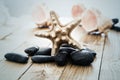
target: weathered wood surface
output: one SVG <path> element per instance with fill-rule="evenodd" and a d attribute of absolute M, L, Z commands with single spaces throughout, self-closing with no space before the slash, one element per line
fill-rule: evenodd
<path fill-rule="evenodd" d="M 86 46 L 91 49 L 95 50 L 97 53 L 97 55 L 95 61 L 89 66 L 84 67 L 86 66 L 79 66 L 71 65 L 67 65 L 67 67 L 66 67 L 61 75 L 60 80 L 64 80 L 62 79 L 67 80 L 98 80 L 99 73 L 101 61 L 102 54 L 104 43 L 104 38 L 100 38 L 99 36 L 94 36 L 86 35 L 84 39 L 83 40 L 84 43 L 86 43 Z"/>
<path fill-rule="evenodd" d="M 64 70 L 66 66 L 62 67 L 57 66 L 55 63 L 47 63 L 45 64 L 33 64 L 30 68 L 20 79 L 21 80 L 34 80 L 32 79 L 39 80 L 59 80 L 60 77 L 63 72 L 63 70 Z M 76 40 L 80 40 L 78 39 L 81 38 L 83 34 L 82 33 L 80 29 L 79 28 L 79 27 L 75 29 L 75 32 L 74 30 L 72 34 Z M 77 32 L 79 35 L 74 36 Z M 52 45 L 49 46 L 52 47 Z"/>
<path fill-rule="evenodd" d="M 111 31 L 109 34 L 107 39 L 106 40 L 105 48 L 104 48 L 102 61 L 101 64 L 102 62 L 100 74 L 100 79 L 98 80 L 119 80 L 120 78 L 120 33 L 119 32 Z"/>
<path fill-rule="evenodd" d="M 34 34 L 33 28 L 30 26 L 25 26 L 27 27 L 22 27 L 19 29 L 12 32 L 12 34 L 7 36 L 3 34 L 2 36 L 4 37 L 4 38 L 0 40 L 0 56 L 1 54 L 0 59 L 0 80 L 15 80 L 19 79 L 19 78 L 23 73 L 24 75 L 24 73 L 31 65 L 32 64 L 30 58 L 27 64 L 23 64 L 15 63 L 7 61 L 6 60 L 4 57 L 5 54 L 9 52 L 13 52 L 21 54 L 26 55 L 24 51 L 27 48 L 33 46 L 37 46 L 44 47 L 48 46 L 50 42 L 48 40 L 35 37 Z M 9 33 L 11 33 L 10 31 Z"/>
<path fill-rule="evenodd" d="M 54 64 L 56 63 L 37 64 L 33 64 L 29 70 L 19 79 L 22 80 L 33 80 L 31 79 L 40 80 L 64 80 L 62 79 L 67 80 L 89 80 L 93 79 L 94 80 L 98 79 L 99 73 L 100 65 L 102 54 L 103 47 L 104 43 L 104 38 L 102 38 L 98 36 L 93 36 L 87 35 L 83 38 L 85 39 L 80 40 L 84 42 L 86 46 L 94 50 L 98 53 L 96 59 L 91 66 L 85 67 L 70 65 L 70 64 L 66 66 L 62 67 L 59 67 Z M 79 36 L 81 36 L 80 34 Z"/>
<path fill-rule="evenodd" d="M 67 66 L 61 67 L 58 66 L 54 63 L 46 63 L 40 64 L 32 63 L 30 59 L 29 60 L 27 64 L 22 64 L 10 62 L 5 60 L 4 55 L 5 53 L 10 52 L 15 52 L 23 54 L 26 54 L 23 52 L 25 48 L 36 45 L 41 46 L 48 46 L 50 43 L 51 42 L 46 39 L 38 38 L 33 35 L 33 31 L 34 32 L 32 28 L 27 27 L 20 30 L 13 32 L 13 34 L 9 35 L 9 36 L 2 40 L 0 40 L 0 63 L 0 80 L 118 80 L 119 76 L 120 76 L 119 73 L 119 51 L 120 53 L 119 46 L 119 42 L 120 38 L 118 37 L 120 34 L 116 32 L 110 32 L 107 39 L 105 38 L 101 38 L 100 36 L 96 36 L 84 35 L 84 37 L 81 36 L 83 35 L 82 32 L 79 36 L 83 37 L 81 39 L 77 39 L 78 37 L 78 35 L 76 39 L 84 43 L 85 46 L 96 51 L 97 53 L 96 59 L 94 61 L 90 66 L 83 67 L 81 66 L 77 66 L 69 64 L 65 65 Z M 76 32 L 79 33 L 79 31 Z M 74 32 L 72 33 L 75 34 Z M 72 36 L 75 37 L 74 35 Z"/>
<path fill-rule="evenodd" d="M 31 27 L 27 26 L 28 27 L 23 27 L 17 30 L 12 32 L 12 34 L 7 36 L 6 35 L 2 35 L 4 36 L 4 38 L 0 40 L 0 56 L 1 54 L 0 59 L 0 60 L 3 59 L 3 55 L 6 53 L 11 51 L 21 45 L 24 41 L 28 40 L 33 37 L 33 32 L 32 31 L 33 29 Z"/>
<path fill-rule="evenodd" d="M 3 80 L 15 80 L 19 79 L 19 78 L 23 73 L 24 75 L 24 72 L 28 69 L 30 69 L 28 68 L 32 65 L 30 57 L 29 60 L 27 64 L 21 64 L 7 61 L 4 59 L 1 60 L 0 65 L 0 69 L 1 67 L 0 72 L 1 72 L 0 75 L 0 79 Z M 31 41 L 26 41 L 19 46 L 19 47 L 12 51 L 13 52 L 17 52 L 15 53 L 26 55 L 24 51 L 25 49 L 32 46 L 36 46 L 37 45 L 41 47 L 45 47 L 49 45 L 49 41 L 48 44 L 46 40 L 46 43 L 42 43 L 38 42 L 41 40 L 37 39 L 33 39 L 35 38 L 31 39 L 29 40 Z M 45 40 L 42 41 L 42 38 L 41 41 L 44 42 Z"/>

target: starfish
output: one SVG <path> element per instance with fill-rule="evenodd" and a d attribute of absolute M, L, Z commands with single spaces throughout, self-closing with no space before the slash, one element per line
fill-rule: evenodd
<path fill-rule="evenodd" d="M 70 45 L 79 49 L 81 49 L 81 45 L 75 40 L 70 36 L 72 35 L 70 35 L 74 28 L 78 26 L 81 21 L 81 19 L 74 20 L 69 23 L 65 25 L 61 25 L 59 20 L 58 19 L 58 18 L 55 12 L 54 11 L 50 11 L 50 17 L 52 26 L 51 24 L 51 28 L 52 27 L 49 31 L 40 32 L 36 34 L 35 35 L 35 36 L 40 37 L 42 37 L 47 38 L 51 40 L 53 45 L 51 46 L 53 46 L 52 49 L 51 55 L 54 56 L 57 52 L 60 47 L 61 44 L 65 43 L 70 44 Z"/>

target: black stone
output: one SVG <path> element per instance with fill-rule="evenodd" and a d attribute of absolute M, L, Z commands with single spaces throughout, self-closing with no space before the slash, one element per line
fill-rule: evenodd
<path fill-rule="evenodd" d="M 117 18 L 113 18 L 115 19 L 112 19 L 113 24 L 117 24 L 119 21 L 119 19 Z"/>
<path fill-rule="evenodd" d="M 51 48 L 47 47 L 48 48 L 40 48 L 39 51 L 36 52 L 35 55 L 51 55 Z"/>
<path fill-rule="evenodd" d="M 66 51 L 62 51 L 57 54 L 56 55 L 56 56 L 42 55 L 36 55 L 31 58 L 33 62 L 38 63 L 42 63 L 51 62 L 55 61 L 57 65 L 62 66 L 64 66 L 67 62 L 67 57 L 68 53 Z"/>
<path fill-rule="evenodd" d="M 83 53 L 87 53 L 85 52 L 90 53 L 95 57 L 96 57 L 96 52 L 95 51 L 88 48 L 84 49 L 81 49 L 82 54 Z"/>
<path fill-rule="evenodd" d="M 41 28 L 45 29 L 43 28 L 49 28 L 49 26 L 39 26 L 38 28 L 43 29 Z"/>
<path fill-rule="evenodd" d="M 70 53 L 77 50 L 77 49 L 70 47 L 60 47 L 59 52 L 58 50 L 59 53 L 65 51 L 68 53 Z"/>
<path fill-rule="evenodd" d="M 36 63 L 40 63 L 53 62 L 54 61 L 54 57 L 53 56 L 43 55 L 36 55 L 31 58 L 32 60 L 32 62 Z"/>
<path fill-rule="evenodd" d="M 67 64 L 68 58 L 67 60 L 68 54 L 66 51 L 61 51 L 63 52 L 57 53 L 57 55 L 55 57 L 55 61 L 58 66 L 63 66 Z"/>
<path fill-rule="evenodd" d="M 113 25 L 111 29 L 112 30 L 116 30 L 114 31 L 120 32 L 120 27 L 119 26 L 115 26 Z"/>
<path fill-rule="evenodd" d="M 72 63 L 76 65 L 87 66 L 91 64 L 93 62 L 96 55 L 96 54 L 93 50 L 87 49 L 83 49 L 79 51 L 75 51 L 71 53 L 71 57 Z"/>
<path fill-rule="evenodd" d="M 39 47 L 30 47 L 26 49 L 23 51 L 29 55 L 29 56 L 33 56 L 39 49 Z"/>
<path fill-rule="evenodd" d="M 24 56 L 20 54 L 14 53 L 7 53 L 7 55 L 6 53 L 4 57 L 9 61 L 21 63 L 27 63 L 28 59 L 28 56 Z"/>
<path fill-rule="evenodd" d="M 61 43 L 61 47 L 72 47 L 72 46 L 66 43 L 62 44 Z"/>

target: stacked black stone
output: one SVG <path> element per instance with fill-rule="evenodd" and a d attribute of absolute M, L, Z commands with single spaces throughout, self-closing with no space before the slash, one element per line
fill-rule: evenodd
<path fill-rule="evenodd" d="M 30 47 L 28 48 L 23 51 L 29 55 L 27 56 L 31 56 L 35 55 L 35 54 L 39 49 L 39 47 Z"/>
<path fill-rule="evenodd" d="M 51 56 L 51 48 L 47 48 L 31 47 L 24 50 L 26 54 L 27 52 L 28 56 L 32 56 L 32 62 L 37 63 L 42 63 L 51 62 L 55 62 L 58 66 L 62 66 L 66 65 L 69 60 L 72 64 L 77 65 L 85 66 L 89 65 L 93 62 L 96 55 L 96 54 L 93 50 L 87 49 L 83 49 L 79 50 L 74 48 L 70 45 L 66 44 L 62 44 L 58 52 L 55 56 Z M 27 56 L 23 56 L 19 54 L 15 53 L 7 53 L 5 56 L 6 59 L 10 61 L 22 63 L 26 63 L 28 61 L 28 57 Z"/>
<path fill-rule="evenodd" d="M 86 66 L 89 65 L 93 62 L 96 55 L 97 54 L 93 51 L 89 49 L 83 49 L 79 51 L 72 51 L 74 52 L 70 53 L 71 57 L 72 60 L 71 60 L 73 64 L 78 65 Z"/>

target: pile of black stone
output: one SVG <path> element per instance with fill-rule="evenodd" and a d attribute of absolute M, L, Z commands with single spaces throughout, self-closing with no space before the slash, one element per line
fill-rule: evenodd
<path fill-rule="evenodd" d="M 62 44 L 58 52 L 55 56 L 51 56 L 51 48 L 46 48 L 32 47 L 25 49 L 25 53 L 27 53 L 27 56 L 25 56 L 15 53 L 9 53 L 5 54 L 5 58 L 10 61 L 21 63 L 26 63 L 28 62 L 28 58 L 29 55 L 30 57 L 31 55 L 31 58 L 32 62 L 37 63 L 44 63 L 51 62 L 55 62 L 57 65 L 62 66 L 66 65 L 68 62 L 68 61 L 73 64 L 76 65 L 87 66 L 91 64 L 94 60 L 96 55 L 95 51 L 88 49 L 89 48 L 79 50 L 67 44 Z"/>

